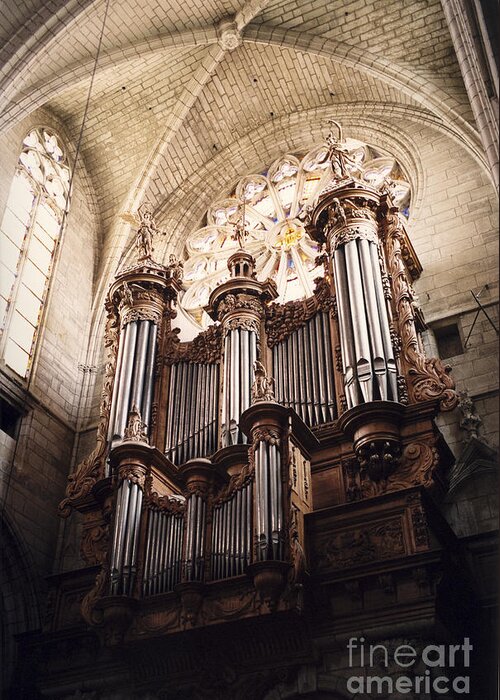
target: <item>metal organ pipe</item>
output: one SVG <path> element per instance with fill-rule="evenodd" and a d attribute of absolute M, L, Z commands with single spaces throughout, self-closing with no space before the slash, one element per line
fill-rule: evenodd
<path fill-rule="evenodd" d="M 338 303 L 339 329 L 343 361 L 344 383 L 348 409 L 361 403 L 379 399 L 397 401 L 397 372 L 390 334 L 388 311 L 383 289 L 377 244 L 362 231 L 357 237 L 338 247 L 334 252 L 334 265 Z"/>
<path fill-rule="evenodd" d="M 137 332 L 137 322 L 130 322 L 127 327 L 122 365 L 122 370 L 119 377 L 119 386 L 117 398 L 117 404 L 115 424 L 113 432 L 113 437 L 121 438 L 128 419 L 130 393 Z"/>
<path fill-rule="evenodd" d="M 218 364 L 210 364 L 192 363 L 183 361 L 172 365 L 169 386 L 165 450 L 168 457 L 176 463 L 180 464 L 194 457 L 204 456 L 216 450 L 217 431 L 218 391 Z"/>
<path fill-rule="evenodd" d="M 348 408 L 350 408 L 360 402 L 360 397 L 355 368 L 354 349 L 354 338 L 351 319 L 349 292 L 348 287 L 344 252 L 342 248 L 338 248 L 334 254 L 334 263 L 338 304 L 339 326 L 344 376 L 344 383 Z"/>
<path fill-rule="evenodd" d="M 141 408 L 141 415 L 143 421 L 149 429 L 151 420 L 151 411 L 153 396 L 156 347 L 157 326 L 154 322 L 148 321 L 149 330 L 148 337 L 148 343 L 147 356 L 145 368 L 144 386 L 143 390 Z"/>
<path fill-rule="evenodd" d="M 253 364 L 257 357 L 257 337 L 255 332 L 246 328 L 238 327 L 231 329 L 226 333 L 224 345 L 224 379 L 222 421 L 224 427 L 223 446 L 247 442 L 247 438 L 239 428 L 240 415 L 250 406 L 251 388 L 253 381 Z"/>
<path fill-rule="evenodd" d="M 373 386 L 372 381 L 373 371 L 370 347 L 370 336 L 365 313 L 362 280 L 356 239 L 344 245 L 349 295 L 351 304 L 354 341 L 356 356 L 356 362 L 355 366 L 360 388 L 365 402 L 373 401 Z"/>
<path fill-rule="evenodd" d="M 381 332 L 387 365 L 390 394 L 388 398 L 398 401 L 397 378 L 397 369 L 391 337 L 389 324 L 390 318 L 390 307 L 385 298 L 380 271 L 380 266 L 377 247 L 371 244 L 369 249 L 371 259 L 377 306 L 379 314 Z"/>
<path fill-rule="evenodd" d="M 144 383 L 144 377 L 148 340 L 148 321 L 138 321 L 138 328 L 136 346 L 134 356 L 133 378 L 132 380 L 131 395 L 129 403 L 129 407 L 136 405 L 140 408 L 142 401 L 142 395 Z"/>
<path fill-rule="evenodd" d="M 312 426 L 331 421 L 335 418 L 335 393 L 333 381 L 333 361 L 329 321 L 327 313 L 318 310 L 306 323 L 290 333 L 287 339 L 279 342 L 272 348 L 273 364 L 277 401 L 294 409 L 308 425 Z"/>

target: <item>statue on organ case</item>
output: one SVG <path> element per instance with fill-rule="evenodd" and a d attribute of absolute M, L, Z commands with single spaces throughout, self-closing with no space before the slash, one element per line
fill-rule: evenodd
<path fill-rule="evenodd" d="M 275 401 L 274 392 L 274 379 L 267 376 L 266 369 L 260 361 L 256 360 L 253 365 L 255 380 L 252 386 L 252 402 L 265 401 Z"/>

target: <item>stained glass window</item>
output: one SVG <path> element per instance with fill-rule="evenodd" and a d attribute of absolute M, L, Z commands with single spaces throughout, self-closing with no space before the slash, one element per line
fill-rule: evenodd
<path fill-rule="evenodd" d="M 69 185 L 69 167 L 59 138 L 52 132 L 42 127 L 31 131 L 25 138 L 0 228 L 1 261 L 0 266 L 0 317 L 2 332 L 2 347 L 5 363 L 19 375 L 25 378 L 30 367 L 39 320 L 45 299 L 60 231 Z"/>
<path fill-rule="evenodd" d="M 310 296 L 313 292 L 315 278 L 323 274 L 323 267 L 316 264 L 317 245 L 306 233 L 301 216 L 306 206 L 311 205 L 318 194 L 332 180 L 332 171 L 327 158 L 327 148 L 323 145 L 316 147 L 304 156 L 286 154 L 273 163 L 266 172 L 243 177 L 229 194 L 213 204 L 207 212 L 207 225 L 191 234 L 186 244 L 185 283 L 187 289 L 181 300 L 182 308 L 199 328 L 205 328 L 211 321 L 202 308 L 208 303 L 210 292 L 229 277 L 226 260 L 237 249 L 237 242 L 233 240 L 234 226 L 244 215 L 245 226 L 249 233 L 244 247 L 256 258 L 257 278 L 262 281 L 270 277 L 276 282 L 281 303 Z M 404 215 L 409 216 L 411 187 L 396 160 L 359 141 L 348 139 L 346 143 L 352 159 L 351 174 L 378 189 L 385 186 Z"/>

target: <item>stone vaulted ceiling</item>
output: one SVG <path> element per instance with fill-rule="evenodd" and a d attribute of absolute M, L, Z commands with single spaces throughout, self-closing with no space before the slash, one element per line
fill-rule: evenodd
<path fill-rule="evenodd" d="M 348 2 L 325 0 L 141 0 L 111 0 L 82 140 L 81 155 L 94 189 L 103 228 L 102 289 L 130 245 L 131 229 L 118 215 L 135 208 L 146 198 L 154 204 L 159 222 L 168 228 L 170 248 L 177 250 L 187 229 L 195 229 L 211 200 L 249 170 L 262 169 L 282 152 L 306 148 L 323 139 L 328 116 L 341 119 L 352 137 L 374 141 L 395 154 L 418 178 L 418 164 L 412 156 L 412 130 L 416 124 L 439 129 L 481 161 L 481 153 L 468 102 L 439 0 L 352 0 Z M 81 126 L 106 4 L 103 0 L 48 0 L 44 2 L 6 0 L 1 9 L 0 128 L 4 131 L 41 106 L 56 116 L 76 144 Z"/>

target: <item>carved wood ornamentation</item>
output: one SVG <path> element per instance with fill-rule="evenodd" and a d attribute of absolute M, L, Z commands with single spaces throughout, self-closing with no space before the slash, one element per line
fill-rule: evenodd
<path fill-rule="evenodd" d="M 331 568 L 337 569 L 355 567 L 362 564 L 403 555 L 405 551 L 405 545 L 402 522 L 400 517 L 392 517 L 383 522 L 372 524 L 367 527 L 349 528 L 339 532 L 330 532 L 327 538 L 323 538 L 317 543 L 318 570 L 321 571 Z"/>
<path fill-rule="evenodd" d="M 271 304 L 266 309 L 266 320 L 265 324 L 268 346 L 271 348 L 286 338 L 297 329 L 303 326 L 319 311 L 326 311 L 333 315 L 335 311 L 335 302 L 330 285 L 324 277 L 315 278 L 315 288 L 313 296 L 305 300 L 291 301 L 284 304 Z"/>
<path fill-rule="evenodd" d="M 180 342 L 179 337 L 180 329 L 174 328 L 166 335 L 166 349 L 164 359 L 165 364 L 170 365 L 182 361 L 187 362 L 207 364 L 212 364 L 219 362 L 222 351 L 222 327 L 213 325 L 190 341 L 185 343 Z"/>
<path fill-rule="evenodd" d="M 119 339 L 119 319 L 115 306 L 110 302 L 106 301 L 107 319 L 105 334 L 105 346 L 107 350 L 108 360 L 105 366 L 105 373 L 100 406 L 100 417 L 97 431 L 95 448 L 77 467 L 74 473 L 69 476 L 65 497 L 59 505 L 59 515 L 64 518 L 68 517 L 77 499 L 81 499 L 88 495 L 95 483 L 104 476 L 107 442 L 107 430 L 116 365 Z"/>
<path fill-rule="evenodd" d="M 409 443 L 403 449 L 395 471 L 385 479 L 375 481 L 371 479 L 367 469 L 362 466 L 355 457 L 343 459 L 341 463 L 345 477 L 347 502 L 371 498 L 385 493 L 389 493 L 419 485 L 429 488 L 435 484 L 434 477 L 439 465 L 439 454 L 437 449 L 434 445 L 435 439 Z"/>
<path fill-rule="evenodd" d="M 439 398 L 441 410 L 446 411 L 453 409 L 457 405 L 458 397 L 454 389 L 454 382 L 449 375 L 451 368 L 436 358 L 427 358 L 420 349 L 415 321 L 414 296 L 410 287 L 402 254 L 402 246 L 405 236 L 396 208 L 386 208 L 384 221 L 388 267 L 392 281 L 394 310 L 401 340 L 401 361 L 408 378 L 409 397 L 412 402 L 419 402 Z"/>

